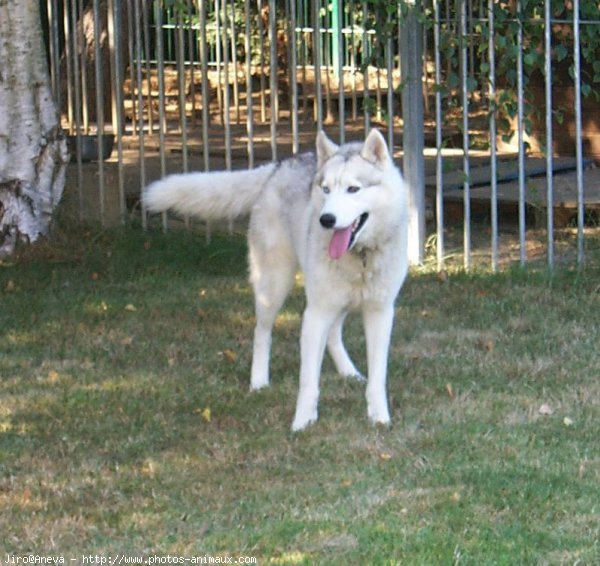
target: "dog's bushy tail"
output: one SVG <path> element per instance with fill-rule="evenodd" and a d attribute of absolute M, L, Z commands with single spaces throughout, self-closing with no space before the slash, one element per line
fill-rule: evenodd
<path fill-rule="evenodd" d="M 144 207 L 151 212 L 160 212 L 170 209 L 180 214 L 197 216 L 205 220 L 232 219 L 249 214 L 254 204 L 260 195 L 268 179 L 277 165 L 269 164 L 250 170 L 178 174 L 171 175 L 150 184 L 146 189 L 143 196 Z"/>

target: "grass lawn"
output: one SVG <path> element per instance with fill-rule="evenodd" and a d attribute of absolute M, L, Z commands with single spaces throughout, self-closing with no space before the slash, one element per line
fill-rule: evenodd
<path fill-rule="evenodd" d="M 130 229 L 110 234 L 82 233 L 38 246 L 0 264 L 0 564 L 8 554 L 81 555 L 257 557 L 259 564 L 598 564 L 600 560 L 600 255 L 594 253 L 584 273 L 559 269 L 552 278 L 535 268 L 501 273 L 452 274 L 443 282 L 426 270 L 412 274 L 398 302 L 389 373 L 389 391 L 393 422 L 391 428 L 373 428 L 367 421 L 363 384 L 343 381 L 325 360 L 319 423 L 299 435 L 290 431 L 297 391 L 299 321 L 305 299 L 299 285 L 278 320 L 274 342 L 271 388 L 257 393 L 248 392 L 254 305 L 247 281 L 244 238 L 215 238 L 208 248 L 202 237 L 184 233 L 144 233 Z M 360 369 L 366 370 L 360 319 L 351 318 L 346 339 Z"/>

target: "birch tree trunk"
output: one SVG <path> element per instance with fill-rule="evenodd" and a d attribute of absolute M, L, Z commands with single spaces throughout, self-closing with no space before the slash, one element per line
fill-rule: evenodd
<path fill-rule="evenodd" d="M 32 242 L 48 232 L 52 214 L 62 195 L 68 158 L 66 143 L 51 94 L 47 62 L 39 11 L 39 0 L 0 0 L 0 256 L 11 254 L 18 241 Z"/>

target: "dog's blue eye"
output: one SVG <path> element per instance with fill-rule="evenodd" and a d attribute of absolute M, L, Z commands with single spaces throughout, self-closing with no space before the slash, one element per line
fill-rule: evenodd
<path fill-rule="evenodd" d="M 359 191 L 360 189 L 360 187 L 358 186 L 351 186 L 347 188 L 347 192 L 350 193 L 355 193 Z"/>
<path fill-rule="evenodd" d="M 322 190 L 325 194 L 329 194 L 330 192 L 330 188 L 326 186 L 322 186 Z"/>

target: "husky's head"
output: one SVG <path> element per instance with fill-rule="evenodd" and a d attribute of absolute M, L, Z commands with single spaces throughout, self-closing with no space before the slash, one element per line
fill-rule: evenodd
<path fill-rule="evenodd" d="M 392 161 L 386 142 L 378 130 L 372 129 L 364 143 L 352 143 L 339 146 L 333 142 L 321 131 L 316 139 L 317 169 L 314 191 L 318 200 L 322 204 L 319 220 L 322 227 L 333 232 L 327 250 L 332 259 L 337 260 L 354 247 L 361 239 L 368 240 L 373 213 L 385 215 L 385 207 L 396 207 L 395 199 L 386 191 L 381 190 L 382 186 L 391 180 L 400 179 L 399 174 Z"/>

